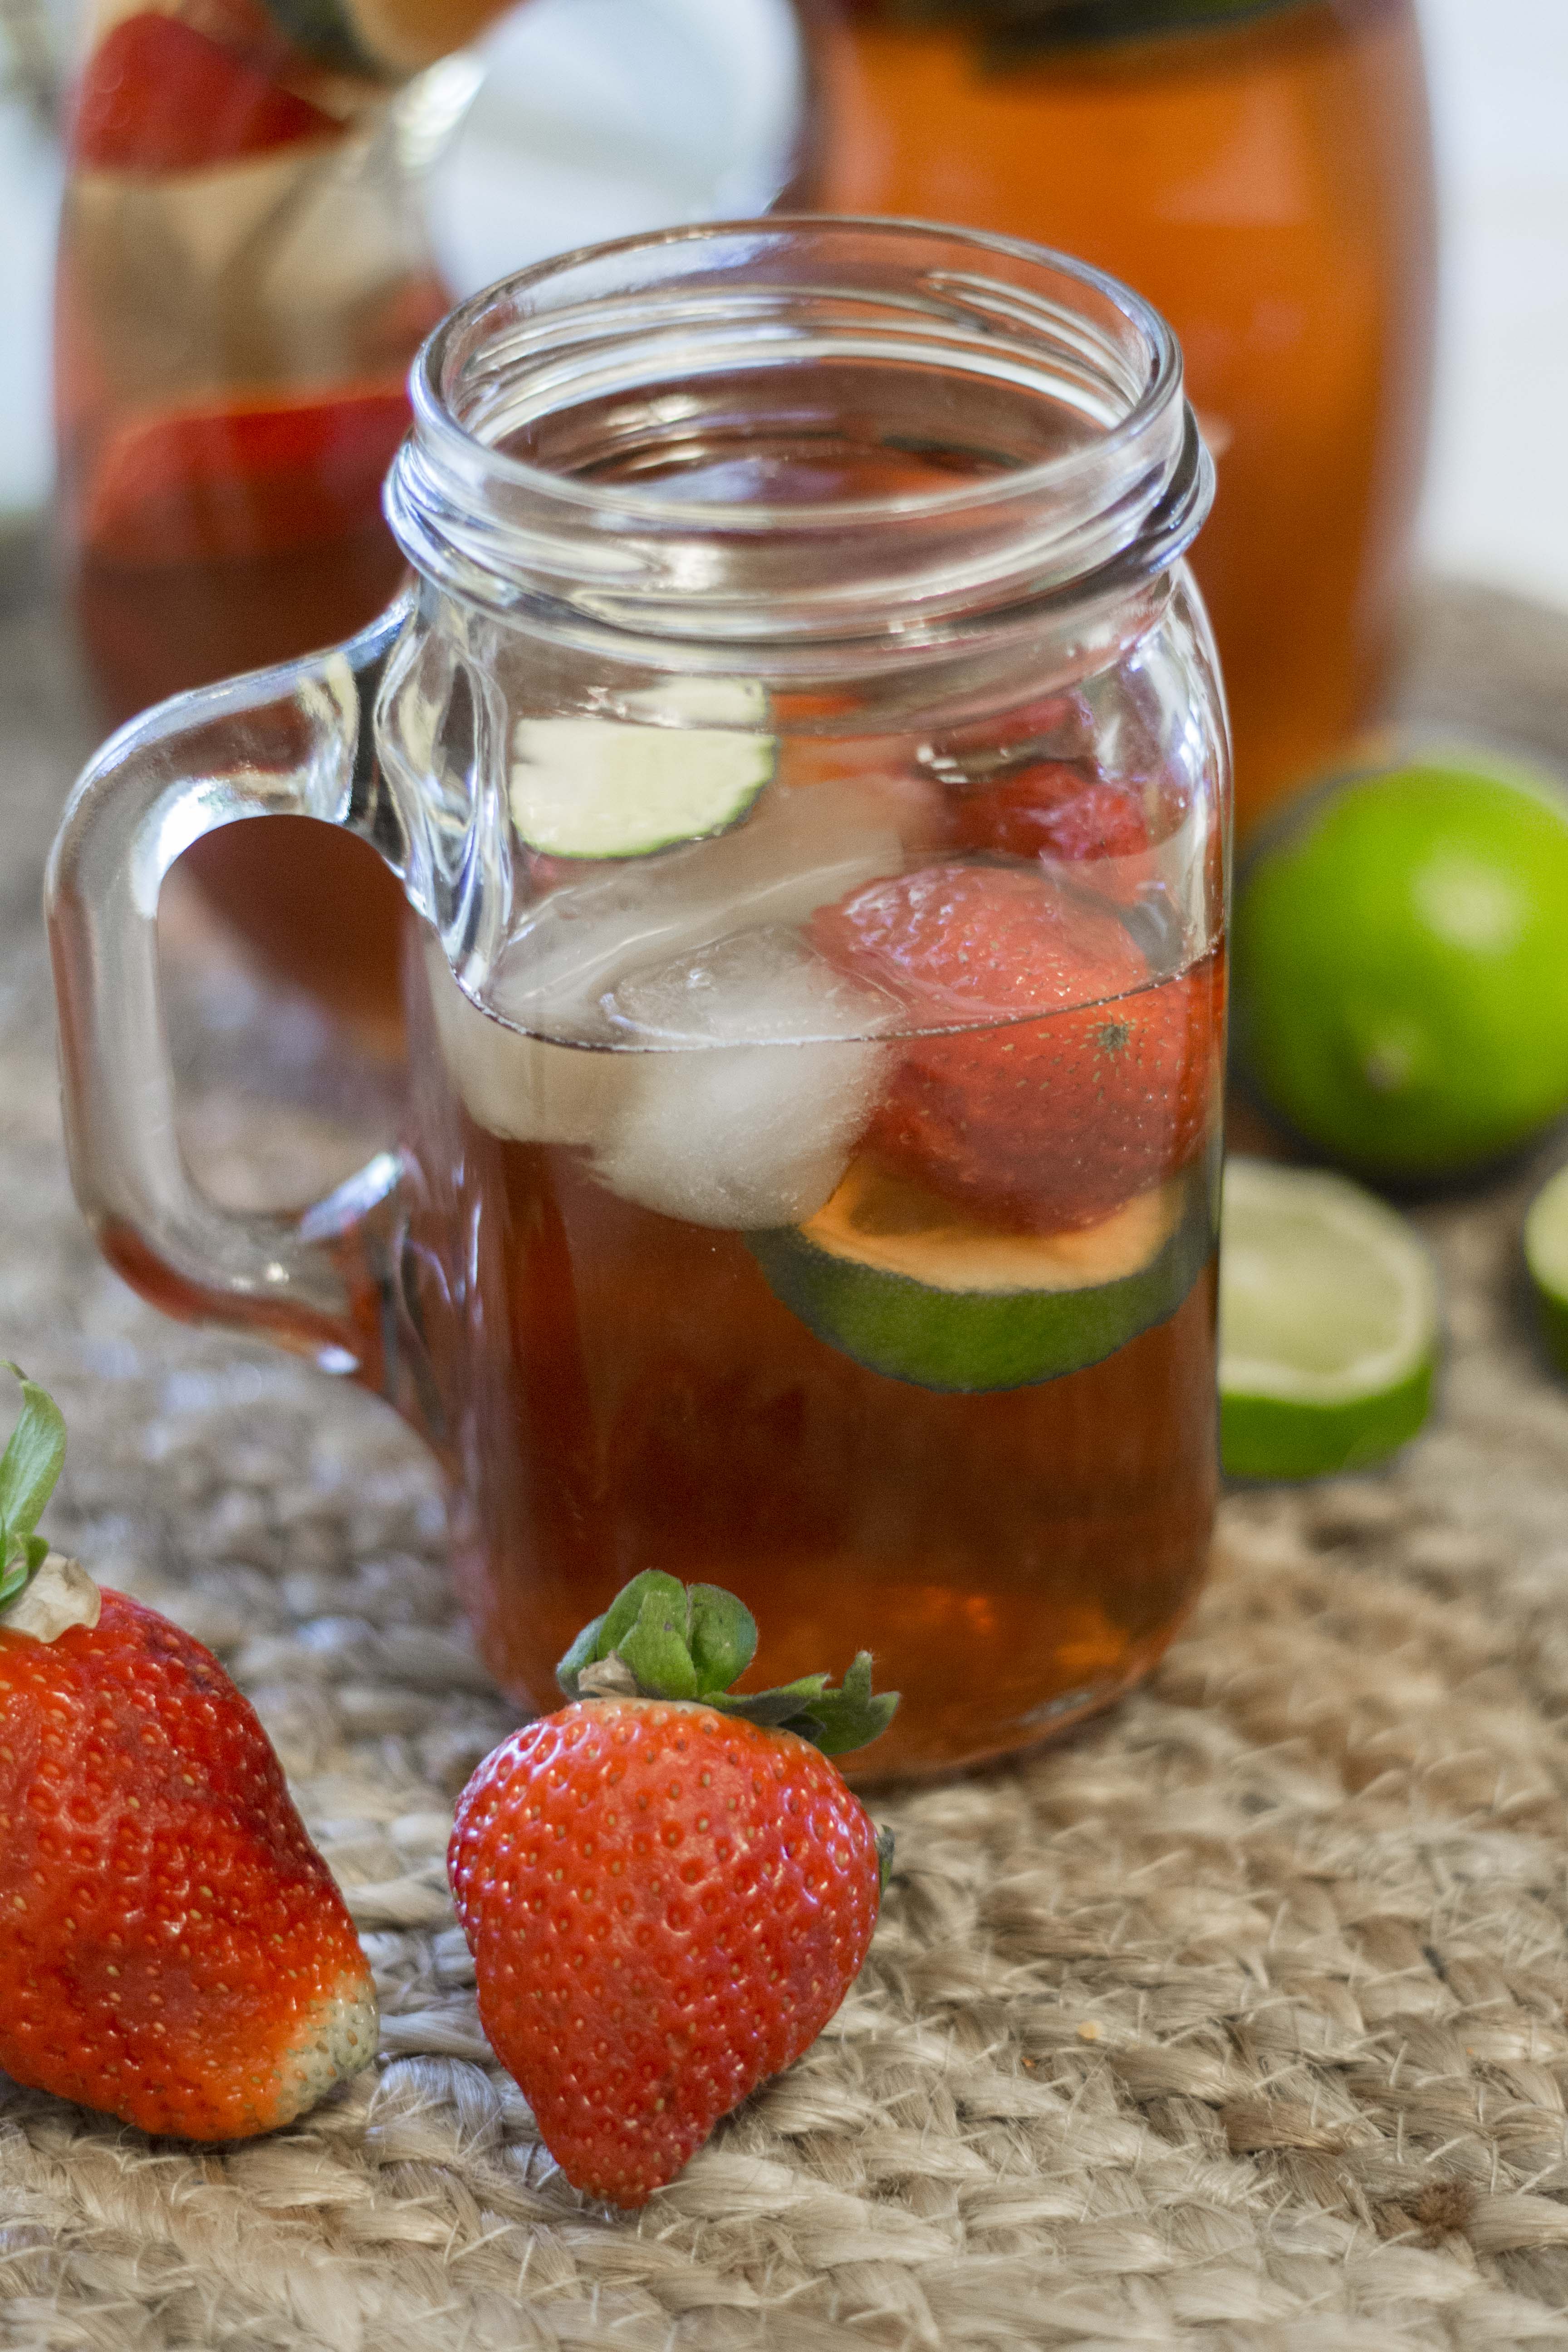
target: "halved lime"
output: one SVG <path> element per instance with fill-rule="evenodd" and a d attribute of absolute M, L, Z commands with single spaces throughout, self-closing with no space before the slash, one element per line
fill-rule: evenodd
<path fill-rule="evenodd" d="M 1528 1213 L 1524 1229 L 1524 1248 L 1527 1265 L 1534 1286 L 1543 1339 L 1553 1361 L 1568 1373 L 1568 1166 L 1564 1166 L 1540 1192 Z"/>
<path fill-rule="evenodd" d="M 1224 1467 L 1234 1477 L 1300 1480 L 1370 1465 L 1386 1457 L 1419 1432 L 1430 1411 L 1439 1342 L 1438 1289 L 1431 1256 L 1407 1222 L 1362 1188 L 1340 1176 L 1237 1157 L 1226 1163 L 1221 1225 L 1221 1433 Z"/>
<path fill-rule="evenodd" d="M 1139 1196 L 1091 1228 L 1047 1234 L 1005 1233 L 985 1224 L 906 1178 L 858 1159 L 824 1208 L 801 1226 L 750 1234 L 746 1239 L 776 1296 L 822 1339 L 875 1372 L 931 1390 L 973 1393 L 1007 1390 L 1050 1380 L 1101 1360 L 1179 1307 L 1214 1245 L 1198 1181 L 1183 1177 Z"/>
<path fill-rule="evenodd" d="M 516 832 L 530 847 L 557 857 L 605 859 L 639 856 L 722 832 L 740 820 L 774 775 L 776 739 L 765 730 L 766 697 L 763 688 L 745 680 L 674 681 L 630 699 L 626 717 L 593 715 L 519 720 L 514 731 L 510 797 Z"/>

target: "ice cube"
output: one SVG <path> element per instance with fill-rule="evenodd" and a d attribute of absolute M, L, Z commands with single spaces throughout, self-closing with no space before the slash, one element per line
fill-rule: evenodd
<path fill-rule="evenodd" d="M 478 1008 L 458 986 L 437 940 L 426 946 L 426 965 L 441 1046 L 453 1085 L 477 1124 L 500 1136 L 520 1140 L 587 1146 L 614 1127 L 618 1108 L 635 1083 L 637 1055 L 549 1042 L 522 1034 Z"/>
<path fill-rule="evenodd" d="M 894 999 L 833 971 L 792 929 L 772 924 L 732 935 L 704 952 L 629 974 L 605 1000 L 605 1017 L 622 1035 L 648 1043 L 635 1055 L 639 1079 L 591 1156 L 596 1176 L 624 1198 L 691 1223 L 737 1231 L 799 1223 L 822 1206 L 840 1181 L 884 1079 L 888 1049 L 873 1041 L 900 1017 Z"/>
<path fill-rule="evenodd" d="M 696 952 L 629 973 L 602 999 L 602 1012 L 618 1037 L 696 1047 L 862 1038 L 885 1033 L 899 1021 L 902 1008 L 889 992 L 841 972 L 811 949 L 796 929 L 775 923 L 737 931 Z"/>
<path fill-rule="evenodd" d="M 529 911 L 507 944 L 485 989 L 486 999 L 508 1022 L 540 1037 L 592 1043 L 608 1039 L 601 1001 L 629 971 L 691 953 L 739 929 L 801 922 L 815 909 L 868 880 L 902 870 L 902 845 L 873 795 L 821 787 L 795 791 L 775 785 L 763 794 L 751 818 L 729 834 L 645 859 L 588 866 L 584 879 L 558 887 Z"/>

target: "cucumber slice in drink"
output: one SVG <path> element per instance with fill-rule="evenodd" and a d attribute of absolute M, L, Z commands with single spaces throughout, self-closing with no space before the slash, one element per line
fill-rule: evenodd
<path fill-rule="evenodd" d="M 1527 1266 L 1533 1285 L 1543 1339 L 1553 1362 L 1568 1374 L 1568 1169 L 1566 1165 L 1541 1190 L 1528 1213 L 1524 1231 L 1524 1248 Z"/>
<path fill-rule="evenodd" d="M 858 1160 L 824 1208 L 800 1227 L 748 1235 L 748 1244 L 775 1295 L 820 1338 L 873 1371 L 927 1389 L 971 1394 L 1006 1390 L 1049 1381 L 1103 1360 L 1181 1305 L 1214 1243 L 1196 1184 L 1182 1178 L 1139 1196 L 1093 1228 L 1049 1234 L 1009 1234 L 984 1225 L 922 1188 Z"/>
<path fill-rule="evenodd" d="M 1220 1374 L 1222 1459 L 1229 1475 L 1256 1479 L 1300 1480 L 1371 1465 L 1387 1457 L 1419 1432 L 1430 1411 L 1439 1345 L 1438 1291 L 1432 1259 L 1408 1222 L 1361 1187 L 1337 1175 L 1233 1157 L 1226 1166 L 1222 1213 Z"/>
<path fill-rule="evenodd" d="M 775 740 L 762 729 L 767 703 L 763 689 L 742 681 L 677 681 L 632 699 L 632 718 L 585 716 L 521 720 L 514 730 L 510 798 L 515 830 L 531 848 L 559 858 L 603 859 L 635 858 L 724 832 L 742 818 L 775 773 Z"/>

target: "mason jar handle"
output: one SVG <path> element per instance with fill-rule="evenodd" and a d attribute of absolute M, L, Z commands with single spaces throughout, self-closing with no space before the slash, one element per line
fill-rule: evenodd
<path fill-rule="evenodd" d="M 120 730 L 86 767 L 69 800 L 49 857 L 45 898 L 56 980 L 67 1150 L 76 1195 L 107 1260 L 162 1310 L 195 1320 L 251 1327 L 328 1370 L 386 1386 L 386 1309 L 395 1282 L 401 1164 L 396 1152 L 380 1153 L 327 1198 L 298 1215 L 248 1214 L 223 1209 L 195 1182 L 176 1139 L 174 1081 L 160 982 L 156 919 L 162 882 L 180 855 L 204 835 L 231 823 L 283 814 L 326 819 L 366 838 L 401 875 L 404 841 L 374 755 L 373 720 L 379 680 L 411 606 L 406 593 L 365 631 L 336 649 L 169 700 Z"/>

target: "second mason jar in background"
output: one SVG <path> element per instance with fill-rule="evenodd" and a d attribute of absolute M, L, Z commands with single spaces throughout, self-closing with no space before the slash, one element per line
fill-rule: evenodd
<path fill-rule="evenodd" d="M 1073 252 L 1135 285 L 1170 319 L 1185 352 L 1188 388 L 1217 462 L 1216 509 L 1194 560 L 1221 649 L 1235 732 L 1238 820 L 1243 824 L 1335 756 L 1375 709 L 1393 652 L 1424 462 L 1431 383 L 1435 233 L 1432 154 L 1415 0 L 847 0 L 847 28 L 829 87 L 827 202 L 837 208 L 938 218 L 1025 236 Z"/>

